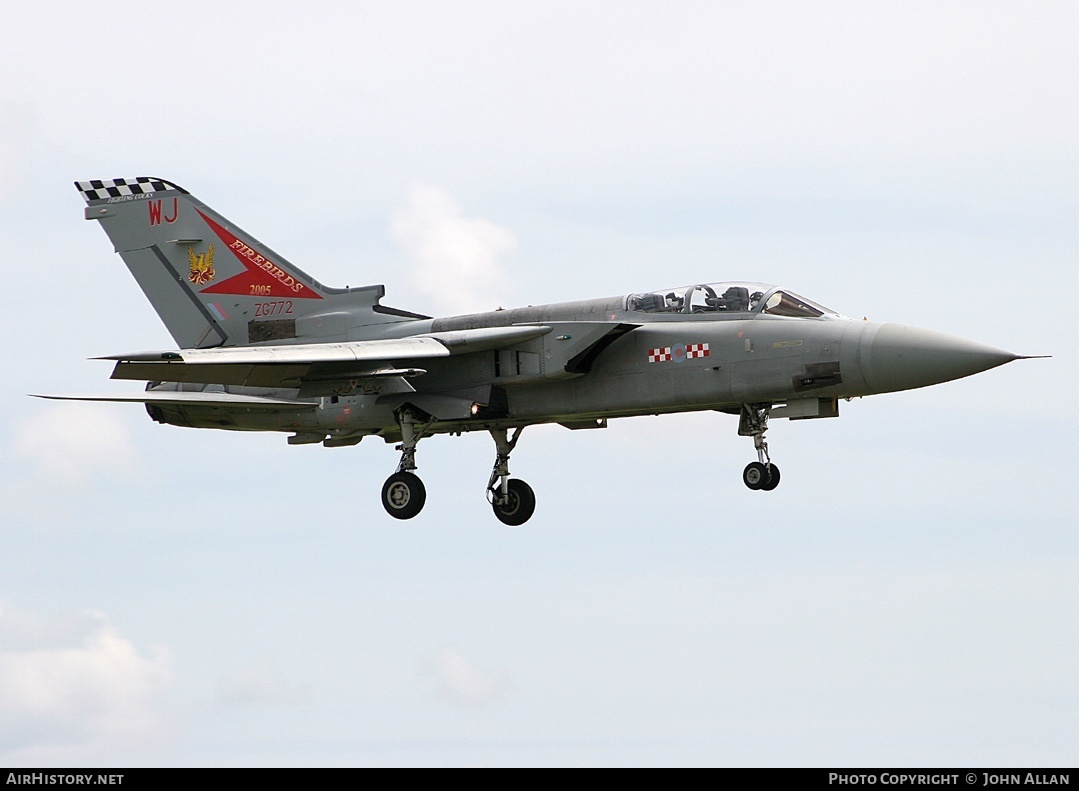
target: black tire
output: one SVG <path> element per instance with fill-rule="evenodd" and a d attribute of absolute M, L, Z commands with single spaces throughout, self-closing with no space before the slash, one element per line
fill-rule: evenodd
<path fill-rule="evenodd" d="M 534 514 L 536 503 L 536 497 L 531 487 L 521 479 L 509 479 L 507 485 L 508 491 L 504 501 L 492 503 L 492 507 L 496 517 L 503 523 L 510 526 L 518 526 L 523 524 Z"/>
<path fill-rule="evenodd" d="M 760 487 L 761 490 L 766 491 L 772 491 L 777 487 L 780 481 L 780 472 L 778 467 L 773 464 L 769 465 L 770 476 L 766 484 Z"/>
<path fill-rule="evenodd" d="M 416 475 L 410 472 L 401 472 L 391 475 L 386 481 L 382 490 L 382 503 L 388 514 L 397 519 L 410 519 L 417 515 L 422 509 L 425 503 L 426 495 L 424 484 Z"/>
<path fill-rule="evenodd" d="M 758 462 L 752 462 L 746 466 L 743 472 L 743 481 L 747 487 L 753 490 L 760 490 L 768 483 L 769 475 L 765 465 Z"/>

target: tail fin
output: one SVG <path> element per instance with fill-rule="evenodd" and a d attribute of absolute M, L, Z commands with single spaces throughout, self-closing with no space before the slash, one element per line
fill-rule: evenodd
<path fill-rule="evenodd" d="M 173 183 L 158 178 L 142 177 L 74 182 L 88 204 L 85 219 L 98 220 L 180 348 L 206 348 L 303 337 L 344 336 L 352 326 L 415 316 L 376 305 L 384 292 L 382 285 L 348 290 L 324 286 Z"/>

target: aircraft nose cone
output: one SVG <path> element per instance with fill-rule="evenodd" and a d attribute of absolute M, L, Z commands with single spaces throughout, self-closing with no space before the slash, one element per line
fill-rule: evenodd
<path fill-rule="evenodd" d="M 873 392 L 891 392 L 922 387 L 961 378 L 993 368 L 1019 358 L 1019 356 L 996 348 L 939 332 L 895 324 L 883 324 L 871 338 L 863 337 L 862 357 L 864 377 Z"/>

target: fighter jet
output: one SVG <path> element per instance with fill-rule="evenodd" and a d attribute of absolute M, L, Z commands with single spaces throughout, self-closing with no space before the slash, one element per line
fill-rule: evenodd
<path fill-rule="evenodd" d="M 509 526 L 521 525 L 533 515 L 537 500 L 529 484 L 510 476 L 509 459 L 526 425 L 554 423 L 573 429 L 604 429 L 613 418 L 712 410 L 739 416 L 738 435 L 752 438 L 757 458 L 744 468 L 742 482 L 752 490 L 771 491 L 780 483 L 780 468 L 771 460 L 765 436 L 770 418 L 798 420 L 838 417 L 840 400 L 923 387 L 971 375 L 1021 358 L 1006 351 L 926 329 L 851 319 L 783 287 L 753 282 L 700 283 L 602 298 L 436 318 L 382 305 L 384 285 L 331 289 L 175 184 L 155 176 L 75 182 L 87 204 L 84 218 L 99 222 L 172 336 L 179 349 L 103 356 L 116 363 L 111 378 L 147 382 L 145 392 L 62 397 L 143 403 L 154 421 L 178 426 L 289 433 L 288 444 L 354 445 L 370 435 L 397 445 L 401 460 L 382 488 L 382 504 L 391 517 L 409 520 L 423 509 L 427 492 L 416 473 L 418 441 L 434 435 L 486 430 L 493 438 L 497 456 L 485 490 L 496 517 Z"/>

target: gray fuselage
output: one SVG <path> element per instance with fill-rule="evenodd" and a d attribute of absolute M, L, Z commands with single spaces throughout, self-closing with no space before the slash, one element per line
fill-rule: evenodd
<path fill-rule="evenodd" d="M 301 442 L 378 434 L 393 442 L 400 436 L 395 412 L 406 404 L 431 417 L 430 434 L 556 422 L 575 428 L 602 426 L 608 418 L 705 410 L 738 411 L 743 404 L 787 405 L 790 417 L 824 417 L 837 415 L 837 399 L 915 388 L 969 375 L 1014 359 L 1015 355 L 948 335 L 892 324 L 852 320 L 824 310 L 818 315 L 772 315 L 761 298 L 751 310 L 640 310 L 632 295 L 434 319 L 411 319 L 377 325 L 366 339 L 388 339 L 484 328 L 542 324 L 552 331 L 510 347 L 423 361 L 424 373 L 408 380 L 415 392 L 394 393 L 369 380 L 353 390 L 309 399 L 317 408 L 303 412 L 190 405 L 149 405 L 156 420 L 184 426 L 295 432 Z M 300 391 L 214 385 L 228 392 L 296 399 Z M 202 390 L 202 385 L 184 385 L 181 389 Z"/>

